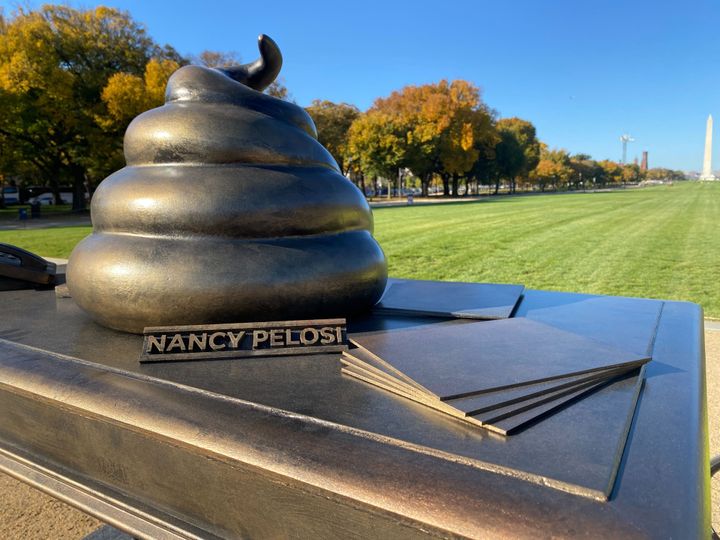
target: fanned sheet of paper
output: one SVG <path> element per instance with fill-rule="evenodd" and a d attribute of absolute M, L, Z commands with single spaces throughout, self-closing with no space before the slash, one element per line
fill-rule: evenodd
<path fill-rule="evenodd" d="M 524 285 L 455 282 L 391 279 L 380 302 L 373 308 L 376 313 L 396 315 L 449 317 L 488 320 L 509 318 L 523 294 Z"/>
<path fill-rule="evenodd" d="M 641 366 L 650 360 L 649 356 L 617 349 L 609 345 L 524 318 L 471 323 L 454 321 L 388 331 L 351 334 L 350 340 L 356 347 L 342 354 L 342 373 L 444 413 L 491 430 L 507 435 L 593 391 L 617 381 L 639 376 Z"/>

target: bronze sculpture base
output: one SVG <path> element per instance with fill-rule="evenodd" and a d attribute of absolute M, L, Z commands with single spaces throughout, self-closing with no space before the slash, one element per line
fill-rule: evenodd
<path fill-rule="evenodd" d="M 92 322 L 70 299 L 55 297 L 52 291 L 0 292 L 6 308 L 0 330 L 0 468 L 139 536 L 181 538 L 298 536 L 324 538 L 355 535 L 400 538 L 430 536 L 491 537 L 577 537 L 578 533 L 601 537 L 703 537 L 709 529 L 708 471 L 701 309 L 691 304 L 665 301 L 643 391 L 624 451 L 616 457 L 600 426 L 606 412 L 600 392 L 510 438 L 496 437 L 341 375 L 338 355 L 148 364 L 137 363 L 142 337 L 111 331 Z M 657 302 L 639 299 L 608 298 L 529 290 L 515 314 L 597 339 L 610 337 L 631 350 L 644 343 L 642 315 L 623 320 L 628 308 Z M 358 330 L 418 324 L 403 318 L 374 317 L 353 323 Z M 608 476 L 608 465 L 618 460 L 617 481 Z"/>

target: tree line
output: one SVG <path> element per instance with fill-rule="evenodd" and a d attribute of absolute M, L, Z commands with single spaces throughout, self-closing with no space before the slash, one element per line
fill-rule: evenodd
<path fill-rule="evenodd" d="M 366 112 L 362 112 L 353 105 L 316 100 L 307 109 L 316 122 L 319 139 L 335 157 L 342 171 L 367 193 L 384 183 L 388 190 L 403 178 L 403 171 L 411 174 L 425 196 L 432 181 L 437 179 L 444 195 L 479 194 L 482 185 L 497 195 L 503 185 L 511 193 L 521 190 L 589 189 L 645 180 L 678 180 L 686 178 L 682 172 L 659 168 L 642 171 L 637 164 L 622 164 L 609 160 L 596 161 L 586 154 L 571 154 L 563 149 L 552 149 L 538 139 L 535 127 L 530 121 L 515 117 L 498 119 L 497 113 L 482 101 L 479 88 L 469 82 L 443 80 L 439 83 L 405 87 L 386 98 L 378 98 Z"/>
<path fill-rule="evenodd" d="M 127 12 L 105 7 L 83 10 L 60 5 L 45 5 L 35 11 L 21 8 L 8 18 L 0 14 L 0 184 L 48 185 L 60 202 L 60 186 L 73 185 L 75 210 L 83 208 L 85 196 L 106 176 L 123 166 L 122 139 L 128 124 L 138 113 L 163 104 L 166 81 L 178 67 L 192 62 L 216 67 L 240 61 L 234 54 L 206 51 L 195 57 L 183 57 L 172 46 L 157 44 Z M 461 80 L 404 88 L 376 101 L 365 113 L 350 105 L 316 100 L 307 109 L 317 124 L 319 140 L 334 156 L 343 172 L 364 190 L 384 180 L 386 184 L 399 177 L 417 183 L 425 195 L 433 181 L 441 184 L 444 195 L 478 192 L 484 184 L 497 192 L 503 184 L 513 191 L 519 188 L 553 189 L 587 184 L 600 185 L 641 179 L 638 168 L 550 149 L 538 139 L 532 122 L 517 118 L 501 118 L 482 101 L 478 86 Z M 278 81 L 266 92 L 288 100 L 288 89 Z"/>

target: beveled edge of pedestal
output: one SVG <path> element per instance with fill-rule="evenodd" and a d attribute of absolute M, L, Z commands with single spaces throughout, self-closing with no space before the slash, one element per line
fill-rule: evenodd
<path fill-rule="evenodd" d="M 158 518 L 130 507 L 118 498 L 110 497 L 95 490 L 86 488 L 79 483 L 54 471 L 32 462 L 0 446 L 0 471 L 5 473 L 89 514 L 99 517 L 104 522 L 135 536 L 157 540 L 200 540 L 202 536 L 190 533 Z"/>
<path fill-rule="evenodd" d="M 302 414 L 256 403 L 169 381 L 119 369 L 16 343 L 0 338 L 0 354 L 11 349 L 47 358 L 34 358 L 38 364 L 22 363 L 8 366 L 5 358 L 0 358 L 0 386 L 60 402 L 65 406 L 75 407 L 88 413 L 126 424 L 131 428 L 145 430 L 156 435 L 181 440 L 217 454 L 237 458 L 233 447 L 220 440 L 229 435 L 220 429 L 206 438 L 187 426 L 196 423 L 207 427 L 208 417 L 201 417 L 201 409 L 187 409 L 188 417 L 181 418 L 164 409 L 162 403 L 152 404 L 144 394 L 145 407 L 132 410 L 120 404 L 118 398 L 129 405 L 135 402 L 129 394 L 131 387 L 123 386 L 123 392 L 110 399 L 101 399 L 110 395 L 109 389 L 100 387 L 100 383 L 91 376 L 84 381 L 78 377 L 89 369 L 106 376 L 126 378 L 135 381 L 138 386 L 153 385 L 179 394 L 178 398 L 191 395 L 205 402 L 211 408 L 220 404 L 242 411 L 253 411 L 260 415 L 286 419 L 423 454 L 485 471 L 520 479 L 524 481 L 597 500 L 607 500 L 605 494 L 573 484 L 463 456 Z M 257 454 L 257 461 L 249 463 L 271 471 L 277 466 L 276 462 Z M 327 477 L 321 476 L 316 486 L 327 488 Z M 276 473 L 287 474 L 288 470 L 279 467 Z M 246 460 L 251 456 L 243 455 Z"/>
<path fill-rule="evenodd" d="M 480 513 L 492 511 L 492 501 L 511 499 L 517 504 L 512 513 L 519 512 L 541 530 L 547 508 L 537 504 L 540 499 L 562 514 L 576 515 L 578 507 L 584 509 L 581 520 L 587 529 L 631 531 L 604 511 L 590 512 L 591 507 L 606 499 L 606 495 L 561 482 L 311 417 L 113 368 L 6 341 L 0 339 L 0 390 L 42 401 L 140 433 L 149 438 L 162 439 L 229 463 L 242 463 L 330 494 L 414 521 L 423 526 L 467 536 L 487 535 L 503 519 L 509 528 L 515 520 L 510 516 L 492 516 L 493 527 Z M 351 446 L 356 463 L 348 462 L 347 451 Z M 428 472 L 430 461 L 437 466 L 437 471 Z"/>

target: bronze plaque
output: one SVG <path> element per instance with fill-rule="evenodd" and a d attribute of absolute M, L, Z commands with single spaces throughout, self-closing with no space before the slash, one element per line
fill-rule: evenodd
<path fill-rule="evenodd" d="M 144 329 L 143 349 L 140 358 L 140 362 L 153 362 L 228 358 L 258 356 L 268 356 L 341 352 L 347 349 L 346 319 L 322 319 L 225 324 L 148 327 Z"/>

